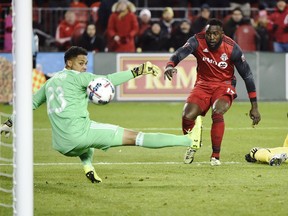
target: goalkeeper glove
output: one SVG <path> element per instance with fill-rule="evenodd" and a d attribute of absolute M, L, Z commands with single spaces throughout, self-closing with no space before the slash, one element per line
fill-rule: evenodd
<path fill-rule="evenodd" d="M 132 69 L 131 71 L 134 77 L 134 78 L 141 75 L 152 74 L 154 76 L 155 76 L 160 73 L 160 68 L 157 66 L 148 61 Z"/>
<path fill-rule="evenodd" d="M 173 76 L 173 73 L 177 73 L 177 69 L 170 65 L 169 65 L 165 68 L 164 77 L 164 78 L 168 78 L 168 80 L 171 80 Z"/>
<path fill-rule="evenodd" d="M 11 119 L 9 118 L 8 120 L 1 125 L 0 130 L 0 134 L 4 133 L 3 132 L 5 133 L 5 137 L 7 138 L 9 137 L 12 130 L 12 126 L 13 124 Z"/>
<path fill-rule="evenodd" d="M 245 160 L 248 162 L 255 163 L 257 160 L 251 157 L 250 153 L 245 155 Z"/>

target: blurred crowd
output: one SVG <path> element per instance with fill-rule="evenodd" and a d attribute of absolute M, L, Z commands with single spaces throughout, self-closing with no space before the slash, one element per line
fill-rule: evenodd
<path fill-rule="evenodd" d="M 37 8 L 61 8 L 65 9 L 65 13 L 59 19 L 52 35 L 51 32 L 45 32 L 45 30 L 39 21 L 39 14 L 33 14 L 33 26 L 34 32 L 39 38 L 40 51 L 46 50 L 52 47 L 54 51 L 63 51 L 73 45 L 81 46 L 85 48 L 89 51 L 102 52 L 172 52 L 184 44 L 188 38 L 203 30 L 209 18 L 219 18 L 223 21 L 225 34 L 235 40 L 244 51 L 263 51 L 288 52 L 288 5 L 285 0 L 223 0 L 219 1 L 207 0 L 167 0 L 163 1 L 143 0 L 104 0 L 100 1 L 90 0 L 33 0 L 33 7 L 35 12 Z M 6 14 L 4 18 L 4 41 L 2 50 L 5 52 L 12 50 L 12 42 L 11 38 L 12 30 L 12 13 L 10 9 L 10 13 Z M 189 13 L 183 14 L 179 12 L 178 8 L 188 9 Z M 221 17 L 215 12 L 225 8 Z M 251 14 L 252 8 L 256 9 L 256 13 Z M 197 13 L 192 8 L 198 8 Z M 53 19 L 45 21 L 46 23 Z M 154 10 L 156 8 L 161 10 Z"/>

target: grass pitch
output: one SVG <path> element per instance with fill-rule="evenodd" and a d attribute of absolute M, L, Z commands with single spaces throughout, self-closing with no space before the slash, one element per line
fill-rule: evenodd
<path fill-rule="evenodd" d="M 251 103 L 235 102 L 232 107 L 225 115 L 226 129 L 222 145 L 221 158 L 222 165 L 218 167 L 210 167 L 209 160 L 211 152 L 210 131 L 211 121 L 209 112 L 203 120 L 204 127 L 203 140 L 203 146 L 198 152 L 192 165 L 183 164 L 183 157 L 186 147 L 174 147 L 154 150 L 137 147 L 117 147 L 104 152 L 96 149 L 94 157 L 94 164 L 98 174 L 104 181 L 99 184 L 91 184 L 86 178 L 79 159 L 66 157 L 53 150 L 51 146 L 51 132 L 45 105 L 34 111 L 34 215 L 48 216 L 85 215 L 129 215 L 134 216 L 155 215 L 219 215 L 223 216 L 238 215 L 286 215 L 288 211 L 286 202 L 288 188 L 286 163 L 278 167 L 272 167 L 266 164 L 253 164 L 245 162 L 244 155 L 253 147 L 277 147 L 282 145 L 288 131 L 288 102 L 262 102 L 258 104 L 263 120 L 253 129 L 248 114 Z M 181 134 L 181 116 L 183 103 L 134 103 L 114 103 L 104 106 L 89 105 L 91 119 L 101 122 L 117 124 L 127 128 L 149 132 L 163 132 Z M 5 177 L 0 177 L 0 187 L 12 188 L 12 180 Z M 12 203 L 11 195 L 0 192 L 0 202 Z M 12 166 L 1 163 L 0 172 L 12 173 Z M 0 207 L 0 215 L 12 215 L 12 209 Z M 12 157 L 12 152 L 0 148 L 0 156 Z M 11 113 L 13 107 L 0 105 L 1 112 Z M 2 136 L 2 141 L 7 140 Z"/>

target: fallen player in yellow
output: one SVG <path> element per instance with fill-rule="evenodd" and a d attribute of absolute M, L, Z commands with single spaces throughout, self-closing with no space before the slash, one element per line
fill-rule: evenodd
<path fill-rule="evenodd" d="M 258 162 L 263 163 L 267 163 L 272 166 L 278 166 L 282 164 L 284 162 L 288 163 L 288 133 L 284 142 L 283 147 L 268 148 L 264 148 L 256 147 L 252 148 L 249 153 L 245 155 L 245 158 L 247 162 L 251 162 L 253 163 Z"/>

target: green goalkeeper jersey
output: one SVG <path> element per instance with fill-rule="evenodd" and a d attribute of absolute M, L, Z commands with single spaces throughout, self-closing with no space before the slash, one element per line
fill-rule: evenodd
<path fill-rule="evenodd" d="M 33 96 L 33 109 L 37 109 L 42 103 L 46 102 L 47 106 L 47 111 L 52 128 L 52 142 L 53 148 L 64 154 L 75 148 L 85 137 L 85 133 L 89 130 L 90 124 L 89 113 L 87 109 L 88 103 L 88 99 L 86 89 L 90 81 L 98 77 L 106 77 L 116 86 L 128 81 L 134 77 L 130 70 L 111 74 L 106 76 L 83 72 L 79 72 L 65 69 L 57 73 L 44 84 Z"/>

